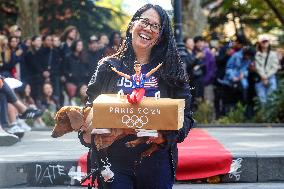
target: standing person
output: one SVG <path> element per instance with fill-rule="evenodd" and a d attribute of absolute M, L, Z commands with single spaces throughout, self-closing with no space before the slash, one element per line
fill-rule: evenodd
<path fill-rule="evenodd" d="M 43 82 L 42 80 L 41 69 L 41 62 L 42 58 L 41 55 L 40 50 L 42 46 L 42 40 L 40 36 L 33 36 L 32 39 L 32 43 L 31 47 L 28 52 L 25 58 L 25 62 L 27 67 L 27 82 L 30 84 L 31 88 L 31 97 L 32 95 L 33 99 L 37 99 L 40 97 L 41 91 L 41 86 Z"/>
<path fill-rule="evenodd" d="M 71 99 L 77 95 L 78 88 L 82 85 L 87 83 L 88 79 L 88 65 L 82 61 L 83 41 L 81 40 L 77 40 L 72 44 L 71 48 L 71 52 L 72 52 L 65 60 L 64 65 L 64 69 L 66 81 L 66 90 L 69 98 L 69 102 L 71 102 Z"/>
<path fill-rule="evenodd" d="M 188 56 L 187 57 L 188 61 L 184 62 L 186 63 L 186 70 L 189 76 L 190 82 L 190 84 L 193 88 L 193 92 L 192 101 L 193 107 L 191 108 L 195 109 L 198 107 L 198 103 L 195 98 L 199 98 L 200 99 L 203 90 L 202 79 L 205 73 L 205 65 L 202 63 L 201 58 L 203 57 L 203 53 L 200 53 L 194 54 L 194 45 L 195 47 L 194 41 L 192 38 L 188 37 L 185 37 L 183 41 L 185 45 L 187 52 Z"/>
<path fill-rule="evenodd" d="M 149 157 L 144 158 L 139 164 L 135 163 L 140 157 L 140 153 L 151 146 L 147 143 L 131 149 L 126 147 L 125 143 L 137 138 L 136 135 L 129 135 L 113 143 L 107 150 L 111 164 L 111 168 L 114 173 L 114 181 L 108 184 L 110 189 L 171 189 L 175 179 L 175 172 L 177 164 L 177 142 L 182 142 L 187 135 L 193 123 L 191 116 L 190 101 L 191 97 L 190 90 L 176 46 L 169 17 L 164 9 L 157 5 L 147 4 L 138 10 L 132 18 L 128 26 L 125 39 L 117 53 L 100 61 L 99 66 L 96 72 L 89 83 L 87 93 L 88 97 L 88 101 L 87 105 L 92 105 L 93 100 L 99 95 L 103 93 L 116 93 L 121 89 L 128 94 L 132 92 L 132 85 L 130 81 L 112 71 L 110 67 L 114 67 L 119 71 L 130 75 L 134 74 L 133 66 L 135 61 L 140 62 L 142 73 L 146 73 L 157 66 L 162 62 L 162 65 L 159 70 L 146 79 L 144 86 L 145 88 L 145 96 L 153 96 L 159 90 L 163 98 L 182 98 L 186 101 L 184 116 L 185 120 L 182 128 L 178 131 L 173 131 L 164 135 L 160 134 L 157 138 L 151 138 L 150 142 L 159 144 L 160 148 Z"/>
<path fill-rule="evenodd" d="M 208 47 L 205 46 L 205 41 L 203 37 L 201 36 L 198 36 L 194 37 L 195 48 L 194 50 L 196 55 L 198 55 L 198 53 L 202 53 L 202 55 L 200 59 L 202 63 L 201 65 L 204 65 L 205 69 L 205 72 L 201 82 L 204 88 L 203 89 L 203 97 L 208 103 L 212 105 L 214 101 L 214 94 L 213 85 L 216 74 L 216 67 L 215 58 Z"/>
<path fill-rule="evenodd" d="M 95 37 L 90 37 L 89 41 L 88 42 L 88 48 L 84 53 L 84 63 L 85 61 L 88 65 L 88 71 L 89 79 L 91 78 L 92 74 L 96 71 L 98 63 L 99 60 L 103 57 L 104 49 L 100 49 L 99 43 L 98 39 L 93 38 Z"/>
<path fill-rule="evenodd" d="M 74 41 L 79 39 L 79 33 L 76 27 L 74 26 L 69 26 L 65 28 L 64 32 L 63 32 L 60 40 L 62 41 L 61 49 L 62 57 L 64 58 L 71 54 L 71 45 L 72 45 Z"/>
<path fill-rule="evenodd" d="M 277 85 L 276 74 L 279 68 L 280 68 L 279 61 L 277 54 L 275 51 L 271 50 L 271 47 L 267 38 L 262 38 L 259 43 L 257 51 L 255 57 L 255 61 L 256 73 L 257 71 L 259 77 L 259 81 L 255 84 L 255 89 L 261 103 L 264 104 L 268 101 L 267 100 L 269 94 L 277 89 Z"/>
<path fill-rule="evenodd" d="M 53 48 L 52 37 L 51 35 L 47 35 L 42 38 L 43 40 L 43 47 L 41 50 L 42 61 L 41 62 L 41 70 L 44 83 L 45 82 L 51 82 L 54 90 L 54 94 L 58 97 L 60 97 L 60 77 L 61 65 L 59 52 L 58 50 Z"/>

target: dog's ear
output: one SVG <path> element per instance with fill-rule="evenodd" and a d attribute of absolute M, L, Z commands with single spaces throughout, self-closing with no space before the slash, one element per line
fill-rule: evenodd
<path fill-rule="evenodd" d="M 84 123 L 84 120 L 83 115 L 78 109 L 72 108 L 70 110 L 66 112 L 70 120 L 71 126 L 75 131 L 77 131 L 81 128 Z"/>

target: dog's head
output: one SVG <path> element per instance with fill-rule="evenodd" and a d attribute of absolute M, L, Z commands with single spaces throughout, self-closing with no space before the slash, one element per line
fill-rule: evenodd
<path fill-rule="evenodd" d="M 55 126 L 52 132 L 52 134 L 51 136 L 55 138 L 60 137 L 67 133 L 74 131 L 78 131 L 84 124 L 84 121 L 83 108 L 76 106 L 64 106 L 56 113 L 55 118 Z"/>

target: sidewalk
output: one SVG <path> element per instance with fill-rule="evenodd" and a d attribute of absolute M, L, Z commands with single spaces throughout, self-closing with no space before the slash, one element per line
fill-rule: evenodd
<path fill-rule="evenodd" d="M 69 185 L 74 182 L 68 175 L 81 173 L 77 168 L 77 161 L 81 155 L 89 150 L 81 145 L 77 137 L 77 133 L 70 133 L 63 137 L 56 139 L 50 137 L 51 131 L 33 131 L 26 134 L 22 141 L 13 146 L 7 147 L 0 147 L 0 188 L 18 185 L 24 185 L 39 186 L 48 185 L 52 186 L 59 185 Z M 240 166 L 238 170 L 240 176 L 234 175 L 225 175 L 222 179 L 223 182 L 259 182 L 284 181 L 284 128 L 269 128 L 265 127 L 261 128 L 213 128 L 203 128 L 220 141 L 226 148 L 232 152 L 234 159 L 240 161 Z"/>

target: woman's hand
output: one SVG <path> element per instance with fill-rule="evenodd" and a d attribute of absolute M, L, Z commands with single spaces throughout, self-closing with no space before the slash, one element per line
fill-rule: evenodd
<path fill-rule="evenodd" d="M 162 135 L 162 134 L 158 132 L 158 137 L 149 137 L 148 141 L 146 143 L 148 144 L 153 143 L 157 144 L 161 144 L 166 142 L 166 140 Z"/>
<path fill-rule="evenodd" d="M 0 90 L 2 88 L 3 84 L 3 80 L 0 78 Z"/>

